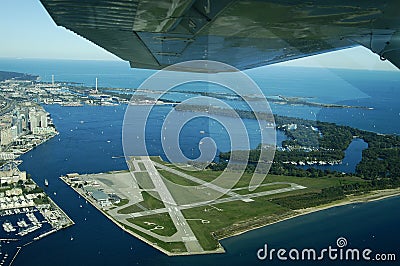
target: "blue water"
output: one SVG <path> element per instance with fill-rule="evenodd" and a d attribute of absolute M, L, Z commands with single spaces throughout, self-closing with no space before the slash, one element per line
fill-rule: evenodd
<path fill-rule="evenodd" d="M 18 241 L 2 241 L 0 249 L 0 259 L 3 260 L 3 254 L 8 253 L 9 255 L 4 264 L 8 265 L 12 259 L 13 255 L 17 252 L 18 248 L 27 243 L 31 242 L 34 238 L 52 230 L 51 226 L 41 214 L 38 210 L 32 213 L 43 224 L 40 228 L 22 237 L 16 234 L 22 229 L 17 224 L 18 221 L 25 221 L 29 227 L 33 225 L 28 218 L 25 213 L 21 213 L 17 214 L 1 216 L 0 219 L 0 224 L 6 221 L 10 222 L 16 230 L 13 232 L 5 232 L 1 227 L 0 234 L 0 239 L 21 239 Z"/>
<path fill-rule="evenodd" d="M 400 134 L 400 128 L 396 125 L 400 124 L 400 105 L 397 97 L 400 90 L 400 71 L 367 71 L 335 69 L 268 66 L 263 68 L 250 70 L 245 72 L 256 82 L 265 95 L 269 96 L 280 95 L 296 97 L 304 97 L 311 101 L 327 103 L 334 103 L 370 107 L 374 110 L 358 109 L 332 109 L 303 106 L 289 106 L 270 103 L 272 111 L 277 114 L 304 118 L 314 120 L 328 121 L 381 133 L 393 133 Z M 50 81 L 53 73 L 56 81 L 63 81 L 78 82 L 88 86 L 95 86 L 95 78 L 97 77 L 101 87 L 136 88 L 155 71 L 131 69 L 128 63 L 117 61 L 87 61 L 65 60 L 15 59 L 1 59 L 0 61 L 0 70 L 15 71 L 39 75 L 43 81 Z"/>
<path fill-rule="evenodd" d="M 392 251 L 400 234 L 390 228 L 396 228 L 400 217 L 399 207 L 400 198 L 373 203 L 342 207 L 298 218 L 222 241 L 228 253 L 221 255 L 214 255 L 170 258 L 125 233 L 82 199 L 72 190 L 59 180 L 59 176 L 70 172 L 89 173 L 102 172 L 110 170 L 127 169 L 123 159 L 111 159 L 122 152 L 120 132 L 122 124 L 118 120 L 122 118 L 124 106 L 102 107 L 62 107 L 56 105 L 45 107 L 50 112 L 60 132 L 58 136 L 22 156 L 23 162 L 20 169 L 27 170 L 38 184 L 42 184 L 45 178 L 49 180 L 48 192 L 59 206 L 75 221 L 76 225 L 52 235 L 23 248 L 13 265 L 189 265 L 219 265 L 227 263 L 234 265 L 253 264 L 257 263 L 256 251 L 266 243 L 273 246 L 303 248 L 311 245 L 317 248 L 332 245 L 339 236 L 344 236 L 356 247 L 369 247 L 375 250 Z M 71 236 L 75 239 L 70 241 Z"/>
<path fill-rule="evenodd" d="M 323 248 L 334 244 L 338 237 L 343 236 L 347 238 L 351 247 L 370 248 L 375 251 L 397 253 L 399 258 L 398 241 L 400 234 L 398 230 L 400 198 L 396 198 L 370 203 L 335 208 L 290 220 L 221 241 L 228 253 L 220 255 L 214 255 L 170 258 L 123 232 L 59 180 L 59 176 L 70 172 L 95 173 L 127 168 L 123 159 L 115 159 L 111 157 L 122 155 L 121 129 L 125 106 L 101 107 L 71 107 L 45 106 L 51 114 L 60 134 L 46 143 L 23 155 L 21 169 L 28 171 L 37 183 L 42 185 L 45 178 L 49 180 L 48 192 L 54 200 L 77 224 L 23 248 L 13 265 L 206 265 L 237 265 L 262 264 L 280 265 L 291 264 L 266 261 L 258 262 L 255 252 L 266 243 L 275 248 L 303 248 L 308 247 Z M 254 70 L 248 72 L 256 81 L 267 96 L 276 95 L 311 97 L 313 101 L 323 101 L 329 103 L 343 103 L 373 107 L 373 110 L 355 109 L 326 109 L 298 106 L 270 105 L 274 113 L 334 122 L 382 133 L 400 133 L 400 105 L 398 101 L 400 78 L 399 72 L 384 72 L 268 67 L 264 73 Z M 37 74 L 49 82 L 53 73 L 57 80 L 80 82 L 93 87 L 95 77 L 99 77 L 100 86 L 135 88 L 152 72 L 128 69 L 127 64 L 119 62 L 107 62 L 28 60 L 1 60 L 0 69 Z M 182 133 L 193 138 L 182 144 L 183 149 L 192 149 L 195 156 L 201 123 L 197 123 L 199 127 Z M 163 118 L 161 106 L 154 119 Z M 156 142 L 151 149 L 151 153 L 159 153 Z M 226 138 L 221 134 L 221 143 Z"/>
<path fill-rule="evenodd" d="M 300 168 L 307 169 L 311 167 L 322 170 L 328 170 L 341 172 L 348 173 L 355 173 L 357 164 L 362 161 L 362 151 L 368 148 L 368 144 L 363 140 L 358 138 L 353 140 L 345 151 L 345 155 L 341 163 L 342 164 L 328 165 L 315 165 L 311 166 L 307 165 L 303 166 L 299 166 Z"/>

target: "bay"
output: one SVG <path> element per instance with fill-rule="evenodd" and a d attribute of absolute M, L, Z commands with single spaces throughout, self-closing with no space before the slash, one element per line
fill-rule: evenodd
<path fill-rule="evenodd" d="M 46 106 L 61 134 L 21 157 L 24 161 L 20 168 L 28 171 L 40 185 L 46 177 L 50 184 L 47 191 L 55 201 L 76 222 L 75 226 L 54 234 L 23 248 L 13 265 L 194 265 L 293 264 L 297 262 L 259 261 L 256 256 L 257 250 L 267 243 L 273 247 L 297 248 L 312 247 L 317 249 L 335 244 L 336 239 L 341 236 L 346 237 L 351 247 L 369 247 L 378 252 L 398 252 L 398 241 L 400 234 L 398 229 L 400 198 L 394 198 L 376 202 L 338 207 L 289 220 L 222 241 L 227 254 L 170 258 L 123 232 L 58 179 L 60 175 L 71 172 L 88 173 L 106 172 L 112 170 L 127 169 L 124 160 L 112 157 L 122 155 L 121 134 L 124 106 L 106 107 L 70 107 Z M 274 113 L 310 119 L 317 119 L 355 127 L 381 133 L 400 133 L 400 107 L 398 100 L 400 85 L 399 72 L 374 72 L 349 70 L 307 69 L 275 67 L 268 67 L 263 70 L 248 71 L 266 95 L 282 95 L 294 97 L 304 97 L 316 101 L 371 107 L 373 109 L 340 109 L 270 104 Z M 152 71 L 130 70 L 125 62 L 111 62 L 0 59 L 0 69 L 5 70 L 39 74 L 43 80 L 50 81 L 52 73 L 59 80 L 83 83 L 93 87 L 95 78 L 99 76 L 100 86 L 136 88 Z M 196 137 L 189 142 L 196 143 L 200 137 L 196 128 L 193 132 L 189 129 L 184 134 Z M 160 152 L 155 143 L 152 152 Z M 328 265 L 338 263 L 327 261 Z"/>
<path fill-rule="evenodd" d="M 59 176 L 70 172 L 91 173 L 122 169 L 127 169 L 123 159 L 111 159 L 115 155 L 122 151 L 120 136 L 124 106 L 103 107 L 99 106 L 65 107 L 54 105 L 45 107 L 52 115 L 60 134 L 46 143 L 36 148 L 22 157 L 24 161 L 20 168 L 31 173 L 34 180 L 41 185 L 46 177 L 50 184 L 47 191 L 58 204 L 77 224 L 23 248 L 13 265 L 190 265 L 222 265 L 265 264 L 265 261 L 259 261 L 256 256 L 256 251 L 266 243 L 272 246 L 290 248 L 303 248 L 311 246 L 317 249 L 333 245 L 338 237 L 345 236 L 354 247 L 368 247 L 385 252 L 396 251 L 393 246 L 400 235 L 395 229 L 399 218 L 400 198 L 389 199 L 384 201 L 340 207 L 300 217 L 221 241 L 228 253 L 219 255 L 189 256 L 170 258 L 137 239 L 125 233 L 58 179 Z M 267 264 L 280 265 L 277 261 L 271 262 Z"/>

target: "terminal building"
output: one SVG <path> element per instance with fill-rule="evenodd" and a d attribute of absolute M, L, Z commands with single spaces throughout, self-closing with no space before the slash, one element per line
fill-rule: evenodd
<path fill-rule="evenodd" d="M 86 193 L 87 194 L 93 198 L 102 208 L 107 207 L 112 205 L 109 195 L 103 192 L 92 186 L 86 186 L 83 188 Z"/>
<path fill-rule="evenodd" d="M 106 193 L 102 192 L 103 191 L 95 190 L 97 191 L 93 191 L 92 196 L 99 204 L 102 207 L 107 207 L 112 205 L 112 204 L 109 197 Z"/>

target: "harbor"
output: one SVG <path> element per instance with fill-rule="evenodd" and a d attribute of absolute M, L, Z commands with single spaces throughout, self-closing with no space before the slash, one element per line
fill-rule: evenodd
<path fill-rule="evenodd" d="M 51 95 L 53 85 L 32 82 L 31 80 L 11 80 L 0 81 L 1 92 L 0 97 L 3 101 L 0 105 L 0 129 L 1 133 L 0 156 L 0 265 L 11 265 L 21 249 L 30 244 L 62 229 L 75 224 L 48 196 L 41 186 L 35 183 L 29 174 L 19 169 L 20 164 L 23 163 L 21 156 L 34 149 L 59 134 L 54 125 L 50 116 L 40 104 L 45 102 L 32 96 L 32 92 L 39 92 L 38 98 L 43 98 L 47 92 Z M 50 184 L 46 178 L 43 187 L 47 189 Z"/>
<path fill-rule="evenodd" d="M 9 183 L 1 187 L 0 198 L 0 219 L 1 223 L 0 236 L 0 266 L 5 265 L 11 265 L 12 261 L 23 247 L 41 239 L 64 228 L 75 224 L 48 196 L 43 189 L 38 186 L 31 178 L 27 177 L 26 172 L 20 171 L 15 165 L 11 165 L 8 170 L 1 171 L 3 177 L 11 176 Z"/>

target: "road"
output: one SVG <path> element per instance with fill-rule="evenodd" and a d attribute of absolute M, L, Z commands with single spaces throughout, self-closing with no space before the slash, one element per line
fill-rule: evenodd
<path fill-rule="evenodd" d="M 1 116 L 11 111 L 15 108 L 16 101 L 0 96 L 0 100 L 6 101 L 6 105 L 0 110 L 0 116 Z"/>

